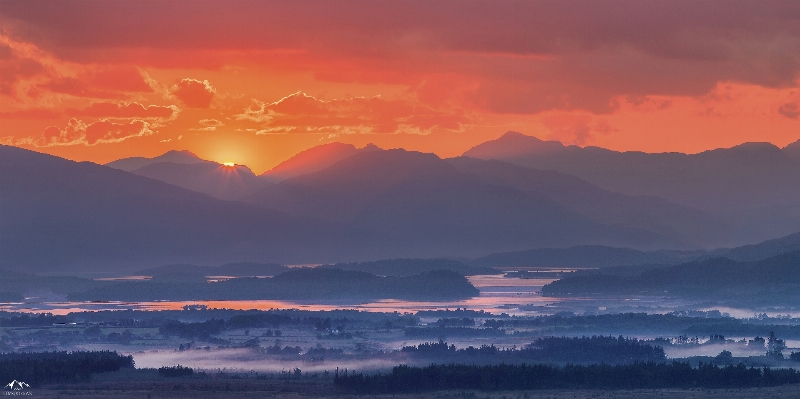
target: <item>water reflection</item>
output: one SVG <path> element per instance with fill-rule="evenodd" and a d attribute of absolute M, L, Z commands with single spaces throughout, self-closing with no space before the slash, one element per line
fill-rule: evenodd
<path fill-rule="evenodd" d="M 468 276 L 469 281 L 481 292 L 479 296 L 464 300 L 440 302 L 411 301 L 390 299 L 365 302 L 254 300 L 213 300 L 126 302 L 121 301 L 101 302 L 73 302 L 31 298 L 19 303 L 0 303 L 0 310 L 31 313 L 48 313 L 63 315 L 73 312 L 115 310 L 181 310 L 188 306 L 206 307 L 212 309 L 253 310 L 270 310 L 293 309 L 320 311 L 351 309 L 370 312 L 388 312 L 413 313 L 424 311 L 466 309 L 499 315 L 503 313 L 514 316 L 552 315 L 561 312 L 573 312 L 577 314 L 620 313 L 626 312 L 667 313 L 677 310 L 699 309 L 704 310 L 718 309 L 735 317 L 752 317 L 756 314 L 754 310 L 725 308 L 687 301 L 682 299 L 653 296 L 644 296 L 592 298 L 570 297 L 563 298 L 543 297 L 540 293 L 541 287 L 556 279 L 531 277 L 528 273 L 515 277 L 496 275 Z M 559 269 L 544 270 L 537 269 L 542 272 L 561 273 L 572 271 Z M 772 316 L 779 312 L 765 312 Z M 231 276 L 215 276 L 219 278 L 226 278 Z M 789 312 L 796 317 L 800 315 Z"/>
<path fill-rule="evenodd" d="M 390 299 L 359 303 L 347 302 L 315 302 L 268 300 L 211 300 L 132 302 L 113 301 L 107 302 L 72 302 L 38 301 L 34 299 L 19 303 L 0 303 L 0 310 L 34 313 L 51 313 L 61 315 L 72 312 L 114 310 L 182 310 L 185 306 L 200 305 L 209 308 L 221 308 L 239 310 L 255 309 L 260 310 L 284 309 L 321 310 L 352 309 L 373 312 L 397 312 L 401 313 L 462 308 L 496 314 L 504 313 L 512 315 L 529 315 L 542 314 L 542 308 L 565 299 L 545 297 L 538 294 L 542 286 L 555 280 L 550 278 L 508 278 L 501 275 L 468 276 L 469 281 L 480 291 L 480 296 L 464 300 L 441 302 L 408 301 Z"/>

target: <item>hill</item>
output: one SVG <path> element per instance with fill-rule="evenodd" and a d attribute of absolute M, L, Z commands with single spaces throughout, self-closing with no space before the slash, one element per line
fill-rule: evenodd
<path fill-rule="evenodd" d="M 638 274 L 627 276 L 603 273 L 601 269 L 598 273 L 566 277 L 543 287 L 541 292 L 547 295 L 611 295 L 624 294 L 684 296 L 688 297 L 745 302 L 766 302 L 774 304 L 791 304 L 800 299 L 797 289 L 800 285 L 800 251 L 795 251 L 752 262 L 738 262 L 727 258 L 721 257 L 685 263 L 679 265 L 649 268 Z"/>

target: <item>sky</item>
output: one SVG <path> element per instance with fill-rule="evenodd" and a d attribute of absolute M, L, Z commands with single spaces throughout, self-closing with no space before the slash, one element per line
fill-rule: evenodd
<path fill-rule="evenodd" d="M 71 159 L 103 163 L 129 156 L 155 156 L 170 150 L 189 150 L 206 159 L 247 165 L 259 174 L 304 149 L 335 141 L 363 146 L 371 142 L 383 148 L 405 148 L 450 157 L 511 130 L 568 144 L 650 152 L 678 151 L 692 153 L 756 140 L 784 146 L 800 138 L 800 3 L 795 1 L 433 1 L 105 1 L 47 1 L 9 0 L 0 2 L 0 144 L 14 145 Z"/>

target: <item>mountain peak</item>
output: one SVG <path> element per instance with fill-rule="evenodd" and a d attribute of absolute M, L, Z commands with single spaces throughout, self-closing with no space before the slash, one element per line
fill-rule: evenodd
<path fill-rule="evenodd" d="M 361 152 L 372 151 L 380 148 L 370 144 L 361 149 L 357 149 L 354 145 L 337 142 L 333 142 L 317 146 L 307 149 L 284 161 L 272 169 L 259 176 L 271 182 L 278 182 L 293 177 L 318 171 L 328 167 L 339 161 Z"/>
<path fill-rule="evenodd" d="M 558 141 L 545 141 L 535 137 L 512 131 L 508 131 L 496 140 L 492 140 L 478 145 L 465 152 L 463 156 L 482 159 L 503 159 L 512 158 L 524 155 L 560 152 L 564 149 L 564 145 Z"/>
<path fill-rule="evenodd" d="M 789 144 L 783 148 L 782 147 L 782 151 L 791 157 L 800 157 L 800 139 Z"/>
<path fill-rule="evenodd" d="M 379 147 L 373 143 L 368 143 L 367 145 L 360 149 L 363 151 L 372 151 L 381 150 L 383 149 Z"/>
<path fill-rule="evenodd" d="M 149 157 L 136 157 L 124 158 L 107 163 L 106 166 L 126 171 L 132 171 L 152 164 L 164 162 L 190 164 L 210 162 L 202 159 L 190 151 L 186 150 L 171 150 L 159 156 L 147 158 Z"/>

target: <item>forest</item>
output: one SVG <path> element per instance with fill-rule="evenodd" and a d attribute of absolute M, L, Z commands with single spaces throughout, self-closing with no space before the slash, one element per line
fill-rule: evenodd
<path fill-rule="evenodd" d="M 75 351 L 71 352 L 61 351 L 58 352 L 0 353 L 0 381 L 10 381 L 14 380 L 23 381 L 34 387 L 43 383 L 71 383 L 88 381 L 92 374 L 115 371 L 125 368 L 134 368 L 133 357 L 120 355 L 115 352 L 105 351 Z"/>
<path fill-rule="evenodd" d="M 364 394 L 421 392 L 439 390 L 481 390 L 485 391 L 555 389 L 646 389 L 669 388 L 735 388 L 762 387 L 800 383 L 800 372 L 793 369 L 748 368 L 743 365 L 720 367 L 710 364 L 701 364 L 697 368 L 681 362 L 666 363 L 646 362 L 637 362 L 629 365 L 611 365 L 605 364 L 556 366 L 523 364 L 517 365 L 504 364 L 483 366 L 471 365 L 432 365 L 424 367 L 397 366 L 388 374 L 355 374 L 337 370 L 333 382 L 341 392 Z"/>

